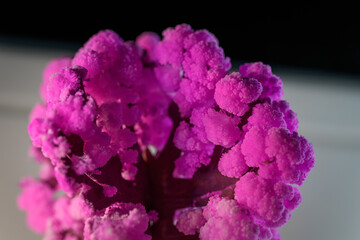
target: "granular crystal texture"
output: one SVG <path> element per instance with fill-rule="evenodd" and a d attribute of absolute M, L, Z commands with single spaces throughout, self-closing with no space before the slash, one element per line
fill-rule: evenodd
<path fill-rule="evenodd" d="M 110 240 L 120 240 L 124 239 L 135 240 L 148 240 L 152 238 L 148 235 L 144 233 L 148 227 L 149 218 L 146 212 L 144 207 L 140 204 L 130 204 L 132 203 L 124 204 L 115 203 L 107 208 L 106 208 L 104 212 L 88 218 L 85 223 L 84 234 L 84 239 L 87 240 L 99 239 Z"/>
<path fill-rule="evenodd" d="M 185 23 L 165 30 L 162 37 L 150 32 L 143 33 L 134 41 L 125 41 L 113 30 L 103 30 L 93 36 L 71 57 L 65 57 L 53 60 L 46 66 L 40 91 L 42 102 L 37 104 L 30 115 L 28 130 L 32 144 L 30 153 L 41 166 L 38 179 L 26 177 L 20 184 L 22 191 L 18 198 L 18 207 L 26 212 L 29 227 L 43 236 L 45 240 L 107 240 L 150 240 L 180 240 L 184 239 L 221 240 L 280 240 L 279 228 L 290 219 L 292 211 L 300 205 L 302 199 L 300 191 L 296 186 L 303 184 L 314 164 L 314 153 L 312 144 L 298 134 L 299 121 L 287 102 L 283 99 L 282 80 L 272 72 L 271 67 L 260 62 L 242 64 L 237 71 L 231 71 L 231 64 L 215 36 L 206 30 L 195 30 Z"/>

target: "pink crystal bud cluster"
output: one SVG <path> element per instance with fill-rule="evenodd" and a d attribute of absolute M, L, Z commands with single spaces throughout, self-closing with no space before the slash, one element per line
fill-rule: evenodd
<path fill-rule="evenodd" d="M 278 229 L 290 219 L 291 213 L 301 202 L 301 194 L 296 185 L 301 185 L 314 165 L 314 154 L 312 144 L 297 133 L 298 123 L 296 115 L 282 98 L 282 80 L 273 74 L 270 67 L 260 62 L 242 64 L 237 71 L 231 71 L 230 59 L 226 57 L 215 36 L 205 30 L 194 31 L 189 25 L 183 24 L 165 30 L 161 39 L 157 34 L 148 32 L 141 34 L 135 42 L 122 40 L 115 32 L 108 30 L 101 31 L 89 39 L 74 56 L 56 59 L 49 63 L 44 71 L 40 92 L 43 101 L 35 106 L 30 116 L 28 131 L 32 142 L 31 154 L 41 166 L 38 178 L 25 178 L 21 183 L 22 192 L 18 198 L 18 207 L 25 211 L 29 227 L 43 236 L 45 240 L 108 240 L 191 239 L 214 240 L 280 240 Z"/>

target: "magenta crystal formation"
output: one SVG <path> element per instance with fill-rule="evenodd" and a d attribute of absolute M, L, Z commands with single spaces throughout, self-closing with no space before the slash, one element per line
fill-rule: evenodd
<path fill-rule="evenodd" d="M 182 239 L 225 240 L 236 239 L 251 240 L 280 239 L 278 229 L 290 219 L 291 213 L 301 202 L 301 194 L 296 185 L 301 185 L 314 165 L 314 154 L 312 145 L 297 133 L 298 125 L 296 115 L 282 98 L 282 83 L 279 77 L 273 74 L 270 67 L 260 62 L 242 64 L 238 71 L 230 72 L 231 64 L 215 36 L 205 30 L 194 31 L 189 25 L 184 24 L 164 30 L 162 39 L 154 33 L 143 33 L 133 42 L 126 42 L 111 30 L 101 31 L 89 39 L 74 57 L 65 57 L 53 60 L 45 69 L 41 89 L 42 102 L 35 106 L 31 115 L 28 129 L 32 144 L 31 152 L 41 167 L 38 179 L 26 178 L 21 183 L 22 192 L 18 199 L 18 206 L 27 213 L 27 224 L 36 232 L 42 234 L 46 240 L 70 239 L 74 240 L 117 239 L 143 240 L 154 239 Z"/>

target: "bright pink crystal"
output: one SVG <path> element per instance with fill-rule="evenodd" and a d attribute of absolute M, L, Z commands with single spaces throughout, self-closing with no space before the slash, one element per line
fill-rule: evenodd
<path fill-rule="evenodd" d="M 148 240 L 152 237 L 144 233 L 147 230 L 148 226 L 149 217 L 145 209 L 141 204 L 123 203 L 115 203 L 108 207 L 105 211 L 90 217 L 86 219 L 85 223 L 84 234 L 84 240 L 95 240 L 99 239 L 108 240 L 120 240 L 124 239 L 133 240 Z"/>
<path fill-rule="evenodd" d="M 198 233 L 200 229 L 206 222 L 206 220 L 203 214 L 203 212 L 201 208 L 186 208 L 188 209 L 184 209 L 178 210 L 175 214 L 175 216 L 176 220 L 175 224 L 178 230 L 186 235 L 194 235 L 197 231 Z M 177 213 L 178 215 L 177 217 L 176 215 Z"/>
<path fill-rule="evenodd" d="M 259 239 L 258 236 L 260 231 L 259 226 L 255 223 L 253 218 L 245 208 L 240 205 L 234 200 L 226 198 L 221 199 L 217 198 L 211 198 L 208 203 L 209 204 L 205 207 L 204 214 L 207 221 L 205 225 L 200 229 L 200 239 L 218 240 L 237 239 L 241 240 L 252 239 Z"/>
<path fill-rule="evenodd" d="M 242 78 L 241 74 L 237 72 L 233 72 L 222 79 L 216 84 L 216 86 L 214 98 L 219 107 L 235 115 L 242 116 L 250 109 L 249 104 L 250 103 L 258 99 L 262 91 L 262 86 L 256 79 L 248 78 Z"/>
<path fill-rule="evenodd" d="M 111 30 L 101 31 L 89 39 L 73 57 L 60 58 L 50 62 L 44 71 L 41 89 L 42 102 L 35 106 L 30 116 L 29 133 L 32 142 L 31 155 L 42 165 L 38 180 L 26 178 L 21 183 L 22 192 L 18 199 L 18 206 L 27 213 L 28 226 L 48 240 L 70 239 L 75 240 L 119 239 L 142 240 L 154 239 L 251 240 L 280 240 L 278 229 L 289 220 L 291 213 L 301 202 L 300 190 L 292 184 L 301 185 L 314 165 L 314 154 L 312 144 L 297 133 L 298 121 L 288 102 L 282 100 L 282 82 L 279 77 L 273 74 L 270 67 L 260 62 L 243 64 L 238 71 L 230 71 L 231 65 L 215 36 L 205 30 L 194 31 L 189 25 L 183 24 L 164 30 L 162 40 L 157 34 L 148 32 L 142 34 L 133 42 L 126 42 Z"/>

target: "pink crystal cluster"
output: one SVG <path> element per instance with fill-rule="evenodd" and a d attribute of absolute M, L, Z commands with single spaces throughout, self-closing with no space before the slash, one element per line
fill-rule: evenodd
<path fill-rule="evenodd" d="M 42 103 L 36 105 L 31 114 L 28 130 L 32 142 L 31 153 L 42 166 L 38 179 L 26 178 L 21 183 L 22 192 L 18 199 L 18 206 L 26 212 L 28 225 L 47 240 L 72 240 L 119 239 L 142 240 L 155 239 L 252 240 L 281 239 L 277 229 L 289 220 L 291 213 L 301 202 L 300 190 L 294 185 L 301 185 L 314 165 L 314 154 L 312 145 L 297 133 L 298 125 L 296 115 L 282 98 L 282 83 L 279 77 L 273 74 L 270 67 L 260 62 L 243 64 L 238 71 L 230 72 L 231 64 L 215 36 L 205 30 L 194 31 L 189 25 L 184 24 L 164 30 L 162 39 L 154 33 L 143 33 L 133 42 L 126 42 L 111 30 L 101 31 L 89 39 L 74 57 L 65 57 L 51 61 L 44 71 L 41 89 Z"/>

